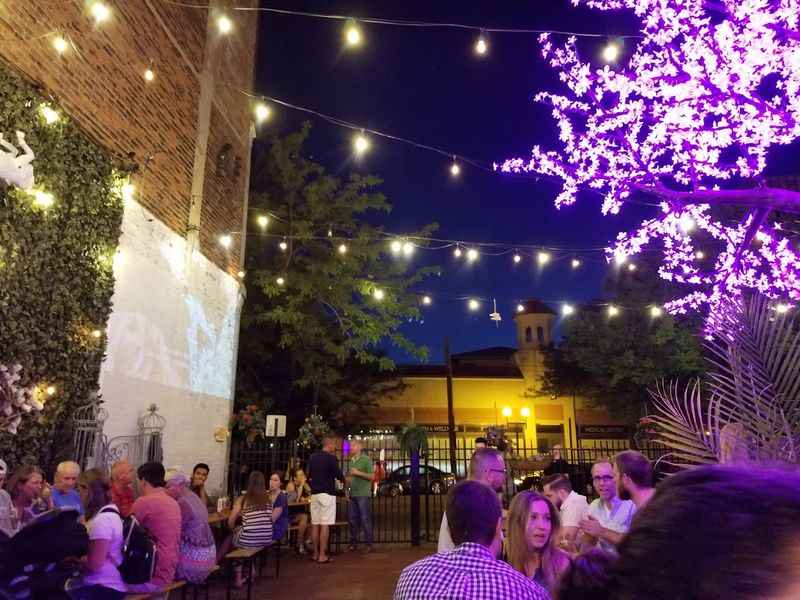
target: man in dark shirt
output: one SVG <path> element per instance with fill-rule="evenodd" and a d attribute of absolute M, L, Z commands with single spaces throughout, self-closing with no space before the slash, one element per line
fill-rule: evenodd
<path fill-rule="evenodd" d="M 322 451 L 318 451 L 312 454 L 308 462 L 307 470 L 311 485 L 311 501 L 310 505 L 312 529 L 313 551 L 313 560 L 323 563 L 330 562 L 327 552 L 329 536 L 329 527 L 335 523 L 336 509 L 336 492 L 335 479 L 344 482 L 344 478 L 335 456 L 336 439 L 332 436 L 325 436 Z"/>

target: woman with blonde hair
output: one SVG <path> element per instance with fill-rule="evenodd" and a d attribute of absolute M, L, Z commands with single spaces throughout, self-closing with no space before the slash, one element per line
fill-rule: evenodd
<path fill-rule="evenodd" d="M 508 543 L 507 550 L 508 561 L 514 569 L 546 588 L 554 598 L 559 578 L 570 566 L 570 558 L 568 554 L 557 547 L 557 534 L 560 526 L 559 513 L 547 498 L 533 491 L 523 491 L 516 495 L 511 504 L 507 522 Z"/>

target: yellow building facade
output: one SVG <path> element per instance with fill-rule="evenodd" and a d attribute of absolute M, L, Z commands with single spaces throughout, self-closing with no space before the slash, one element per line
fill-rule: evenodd
<path fill-rule="evenodd" d="M 627 442 L 628 429 L 613 420 L 603 411 L 589 408 L 581 397 L 558 397 L 542 392 L 544 369 L 544 350 L 551 344 L 556 315 L 546 304 L 530 299 L 514 317 L 517 330 L 517 348 L 496 347 L 452 355 L 454 413 L 459 446 L 472 447 L 475 437 L 481 436 L 486 427 L 499 425 L 507 427 L 508 435 L 517 445 L 546 450 L 557 444 L 567 448 L 592 447 L 600 443 L 624 447 Z M 400 371 L 407 388 L 397 397 L 381 399 L 370 415 L 376 425 L 386 427 L 414 423 L 422 425 L 435 437 L 447 437 L 447 370 L 445 365 L 403 366 Z"/>

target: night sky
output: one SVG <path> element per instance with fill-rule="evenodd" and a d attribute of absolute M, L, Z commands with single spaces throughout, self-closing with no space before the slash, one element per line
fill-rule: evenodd
<path fill-rule="evenodd" d="M 489 34 L 489 52 L 482 58 L 473 53 L 476 32 L 360 24 L 364 42 L 357 50 L 343 48 L 343 22 L 261 13 L 257 92 L 371 128 L 441 148 L 457 154 L 486 161 L 528 156 L 533 144 L 557 148 L 554 123 L 544 107 L 531 102 L 536 91 L 560 89 L 555 73 L 542 61 L 535 34 Z M 308 154 L 333 173 L 344 174 L 351 170 L 379 175 L 384 181 L 382 189 L 395 209 L 383 223 L 388 231 L 402 233 L 436 221 L 441 226 L 435 237 L 468 241 L 507 242 L 582 249 L 603 247 L 619 233 L 651 214 L 652 208 L 628 204 L 617 217 L 602 217 L 599 196 L 586 195 L 573 207 L 554 209 L 558 184 L 485 173 L 465 165 L 458 180 L 451 177 L 447 158 L 396 142 L 373 137 L 371 151 L 356 163 L 352 158 L 352 132 L 314 118 Z M 513 312 L 518 300 L 537 297 L 552 304 L 589 301 L 602 295 L 602 282 L 609 270 L 601 252 L 580 255 L 584 266 L 574 272 L 567 254 L 540 271 L 531 258 L 515 266 L 511 256 L 484 256 L 473 266 L 454 259 L 450 250 L 416 252 L 414 263 L 440 265 L 443 273 L 418 289 L 431 293 L 434 304 L 425 310 L 424 323 L 410 323 L 403 329 L 411 339 L 430 348 L 432 362 L 442 361 L 442 339 L 449 335 L 453 352 L 498 345 L 516 346 Z M 628 12 L 609 13 L 572 7 L 568 0 L 478 1 L 345 2 L 302 0 L 271 0 L 268 7 L 342 15 L 462 23 L 480 26 L 553 29 L 609 34 L 637 33 L 638 21 Z M 275 106 L 270 126 L 284 133 L 298 128 L 310 116 Z M 602 66 L 599 54 L 606 39 L 580 41 L 579 50 Z M 504 320 L 499 328 L 489 319 L 493 297 Z M 467 310 L 466 296 L 483 298 L 482 308 L 473 314 Z M 389 351 L 400 362 L 410 362 L 402 352 Z"/>

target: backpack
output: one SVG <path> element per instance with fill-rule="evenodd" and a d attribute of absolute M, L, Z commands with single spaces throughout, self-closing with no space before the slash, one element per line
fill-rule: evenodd
<path fill-rule="evenodd" d="M 122 562 L 118 567 L 124 582 L 128 584 L 139 584 L 149 582 L 153 577 L 156 564 L 156 544 L 146 530 L 136 519 L 133 514 L 124 520 L 116 509 L 107 508 L 100 511 L 101 513 L 108 512 L 116 514 L 123 520 L 123 533 Z"/>

